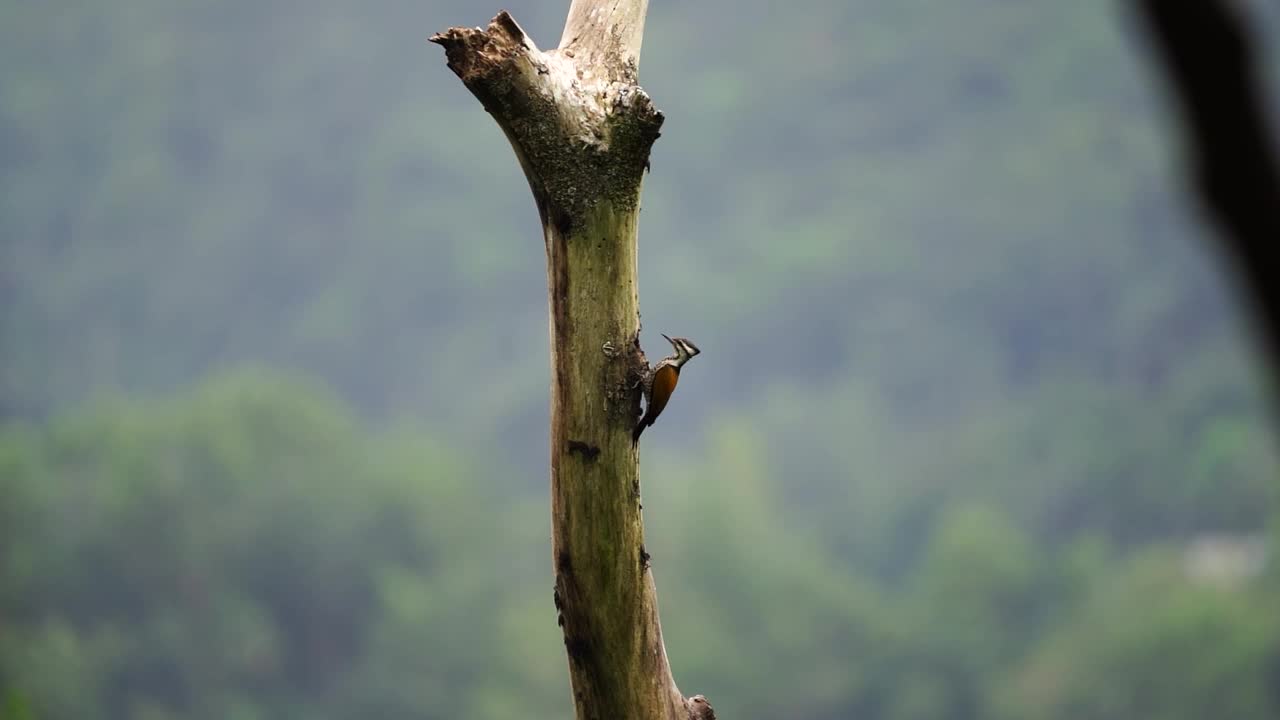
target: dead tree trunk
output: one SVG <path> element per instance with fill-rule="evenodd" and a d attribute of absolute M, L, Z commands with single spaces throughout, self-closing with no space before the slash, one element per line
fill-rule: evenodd
<path fill-rule="evenodd" d="M 714 718 L 703 697 L 683 698 L 671 675 L 661 634 L 655 589 L 644 546 L 637 453 L 630 436 L 639 411 L 639 380 L 648 365 L 640 348 L 636 272 L 637 226 L 642 179 L 663 119 L 636 81 L 647 0 L 573 0 L 559 49 L 542 52 L 505 10 L 485 28 L 452 28 L 431 38 L 446 49 L 448 64 L 503 129 L 528 180 L 542 223 L 546 246 L 551 335 L 551 484 L 555 601 L 567 651 L 576 716 L 581 720 Z"/>

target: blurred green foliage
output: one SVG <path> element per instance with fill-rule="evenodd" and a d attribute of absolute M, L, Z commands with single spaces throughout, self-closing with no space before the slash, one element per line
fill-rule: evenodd
<path fill-rule="evenodd" d="M 683 690 L 708 694 L 723 718 L 1273 718 L 1280 715 L 1280 472 L 1264 377 L 1225 273 L 1183 205 L 1158 97 L 1111 2 L 773 2 L 651 4 L 641 81 L 668 117 L 646 186 L 640 252 L 645 335 L 686 334 L 706 349 L 643 448 L 646 519 L 671 660 Z M 504 139 L 422 38 L 451 24 L 478 24 L 499 8 L 461 2 L 204 0 L 40 3 L 0 0 L 0 466 L 0 718 L 567 718 L 567 674 L 552 604 L 546 497 L 546 319 L 542 245 L 528 191 Z M 1249 544 L 1266 537 L 1269 561 L 1229 583 L 1192 573 L 1189 551 L 1208 534 Z M 544 48 L 557 38 L 567 2 L 507 5 Z"/>
<path fill-rule="evenodd" d="M 317 386 L 267 372 L 220 376 L 167 401 L 107 400 L 38 428 L 13 425 L 0 436 L 0 479 L 6 515 L 0 553 L 0 609 L 6 622 L 0 654 L 0 686 L 19 689 L 32 708 L 6 711 L 15 718 L 139 718 L 562 717 L 568 715 L 567 674 L 551 605 L 545 507 L 507 495 L 500 477 L 484 476 L 454 449 L 433 445 L 418 431 L 363 432 L 348 410 Z M 726 715 L 745 717 L 1199 718 L 1225 711 L 1235 718 L 1271 718 L 1279 709 L 1280 634 L 1275 583 L 1216 588 L 1187 578 L 1175 545 L 1153 545 L 1117 556 L 1089 534 L 1065 545 L 1038 541 L 996 506 L 973 500 L 947 504 L 929 524 L 916 556 L 891 579 L 877 578 L 821 544 L 818 525 L 786 511 L 763 458 L 761 436 L 743 423 L 726 423 L 713 434 L 705 458 L 663 462 L 646 493 L 654 567 L 662 590 L 668 650 L 681 683 L 710 695 Z"/>
<path fill-rule="evenodd" d="M 5 507 L 21 524 L 7 526 L 2 559 L 6 637 L 0 665 L 6 683 L 31 695 L 39 717 L 410 717 L 429 707 L 445 716 L 462 716 L 503 644 L 500 625 L 461 623 L 463 617 L 496 617 L 520 602 L 534 576 L 495 552 L 494 528 L 520 534 L 524 515 L 469 481 L 474 472 L 454 451 L 425 445 L 417 435 L 367 437 L 330 395 L 297 381 L 262 373 L 213 380 L 190 394 L 167 402 L 108 401 L 37 431 L 14 428 L 3 435 Z M 555 627 L 545 627 L 548 651 L 555 647 Z M 529 527 L 524 538 L 535 546 L 536 533 Z"/>

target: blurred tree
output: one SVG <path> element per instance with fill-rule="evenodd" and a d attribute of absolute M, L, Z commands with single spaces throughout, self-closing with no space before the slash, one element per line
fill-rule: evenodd
<path fill-rule="evenodd" d="M 1110 582 L 1098 583 L 1092 596 L 1043 643 L 997 697 L 1003 698 L 1005 717 L 1050 720 L 1085 717 L 1107 720 L 1145 716 L 1173 720 L 1223 716 L 1238 718 L 1274 718 L 1280 711 L 1280 697 L 1275 696 L 1270 662 L 1280 644 L 1280 630 L 1274 612 L 1258 612 L 1265 601 L 1253 592 L 1223 591 L 1187 586 L 1169 555 L 1145 553 L 1109 572 Z"/>
<path fill-rule="evenodd" d="M 140 717 L 352 717 L 386 713 L 435 717 L 464 717 L 482 668 L 498 645 L 495 628 L 459 622 L 456 618 L 497 615 L 506 601 L 500 578 L 478 568 L 501 568 L 490 526 L 470 520 L 475 508 L 494 504 L 453 454 L 414 437 L 363 437 L 333 398 L 304 383 L 260 373 L 216 378 L 194 392 L 164 403 L 112 400 L 39 430 L 12 428 L 0 435 L 4 510 L 20 520 L 0 526 L 0 612 L 6 640 L 0 647 L 0 686 L 23 691 L 37 718 Z M 434 658 L 433 685 L 404 677 L 407 651 Z M 503 524 L 499 507 L 492 513 L 493 528 Z"/>
<path fill-rule="evenodd" d="M 1280 302 L 1268 289 L 1276 278 L 1272 255 L 1280 230 L 1280 154 L 1273 133 L 1276 123 L 1269 119 L 1257 58 L 1254 25 L 1247 17 L 1248 9 L 1243 4 L 1213 0 L 1185 4 L 1144 0 L 1134 3 L 1157 60 L 1161 64 L 1180 111 L 1185 152 L 1201 205 L 1212 217 L 1265 324 L 1273 364 L 1280 361 Z"/>

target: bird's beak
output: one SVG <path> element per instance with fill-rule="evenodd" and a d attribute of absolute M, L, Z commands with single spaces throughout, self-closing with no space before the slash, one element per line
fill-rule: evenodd
<path fill-rule="evenodd" d="M 670 337 L 669 337 L 664 334 L 660 333 L 668 342 L 674 346 L 675 345 L 674 341 L 672 341 Z"/>

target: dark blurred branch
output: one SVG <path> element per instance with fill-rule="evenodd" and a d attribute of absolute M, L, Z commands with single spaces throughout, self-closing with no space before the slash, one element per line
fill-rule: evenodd
<path fill-rule="evenodd" d="M 1150 40 L 1153 54 L 1163 69 L 1180 111 L 1187 159 L 1200 200 L 1218 228 L 1220 240 L 1237 265 L 1246 289 L 1254 301 L 1273 361 L 1280 333 L 1280 303 L 1266 292 L 1280 265 L 1266 263 L 1273 245 L 1280 239 L 1280 171 L 1275 144 L 1265 110 L 1251 34 L 1236 2 L 1225 0 L 1137 0 L 1134 5 Z"/>

